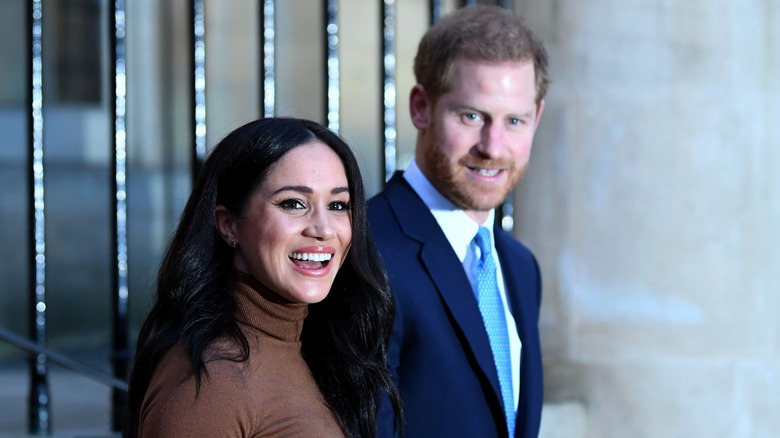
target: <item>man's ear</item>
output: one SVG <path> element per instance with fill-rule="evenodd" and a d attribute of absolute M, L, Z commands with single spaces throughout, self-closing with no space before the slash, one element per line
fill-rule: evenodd
<path fill-rule="evenodd" d="M 410 115 L 413 125 L 418 129 L 423 129 L 427 128 L 430 118 L 431 105 L 424 87 L 420 84 L 416 84 L 412 89 L 410 93 L 409 103 L 410 109 Z"/>
<path fill-rule="evenodd" d="M 215 224 L 218 232 L 228 245 L 234 247 L 239 244 L 238 240 L 237 225 L 235 220 L 227 208 L 221 205 L 217 205 L 215 209 Z"/>

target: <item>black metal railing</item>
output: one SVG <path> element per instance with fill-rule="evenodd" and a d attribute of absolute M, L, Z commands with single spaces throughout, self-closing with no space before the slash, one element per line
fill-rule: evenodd
<path fill-rule="evenodd" d="M 127 392 L 128 386 L 125 381 L 86 365 L 67 356 L 46 348 L 41 347 L 36 343 L 3 328 L 0 328 L 0 339 L 32 354 L 46 356 L 47 361 L 57 364 L 105 385 L 109 386 L 123 393 Z"/>
<path fill-rule="evenodd" d="M 112 265 L 112 350 L 111 359 L 114 376 L 128 376 L 130 353 L 128 305 L 129 297 L 128 274 L 127 203 L 127 146 L 126 115 L 127 93 L 126 60 L 126 13 L 124 0 L 113 0 L 109 9 L 109 28 L 111 55 L 110 79 L 113 96 L 111 108 L 113 133 L 112 186 L 113 201 L 112 206 L 112 234 L 111 245 L 114 258 Z M 126 386 L 123 390 L 115 386 L 112 392 L 112 414 L 111 422 L 113 430 L 121 430 L 126 416 L 127 398 Z"/>
<path fill-rule="evenodd" d="M 39 349 L 45 348 L 46 340 L 46 260 L 44 187 L 43 96 L 43 22 L 44 10 L 42 0 L 31 0 L 29 4 L 27 33 L 28 43 L 28 112 L 28 169 L 30 173 L 29 184 L 29 221 L 32 232 L 30 236 L 30 291 L 29 298 L 30 320 L 30 341 Z M 29 356 L 30 378 L 30 386 L 28 419 L 31 433 L 47 433 L 50 429 L 49 400 L 49 389 L 47 375 L 47 355 L 39 353 Z"/>

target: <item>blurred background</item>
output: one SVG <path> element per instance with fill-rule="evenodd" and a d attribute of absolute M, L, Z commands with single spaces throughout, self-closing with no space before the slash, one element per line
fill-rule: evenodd
<path fill-rule="evenodd" d="M 780 129 L 780 0 L 516 0 L 499 3 L 523 15 L 548 48 L 552 81 L 527 174 L 510 199 L 514 234 L 534 251 L 541 264 L 544 282 L 541 329 L 544 352 L 546 396 L 542 437 L 780 437 L 780 292 Z M 201 140 L 208 150 L 233 129 L 264 114 L 262 5 L 274 3 L 274 115 L 310 118 L 334 126 L 357 152 L 369 194 L 378 192 L 385 178 L 385 145 L 397 147 L 389 165 L 402 170 L 410 160 L 416 137 L 407 110 L 415 45 L 431 21 L 432 8 L 446 12 L 463 5 L 460 1 L 389 0 L 381 1 L 243 0 L 203 1 L 205 64 L 199 95 L 193 94 L 193 6 L 198 0 L 136 0 L 125 4 L 126 108 L 127 308 L 129 349 L 150 306 L 156 269 L 190 191 L 194 144 Z M 44 346 L 106 373 L 112 373 L 112 319 L 116 300 L 114 103 L 111 7 L 109 0 L 0 0 L 0 328 L 30 339 L 36 319 L 45 316 Z M 48 434 L 75 436 L 106 435 L 112 430 L 111 387 L 49 362 L 48 367 Z M 22 436 L 30 430 L 30 371 L 24 351 L 0 339 L 0 436 Z M 30 10 L 34 3 L 41 7 L 42 127 L 31 124 Z M 31 137 L 41 132 L 45 249 L 36 246 Z M 335 6 L 338 43 L 336 93 L 325 69 L 327 5 Z M 382 11 L 392 6 L 394 58 L 383 55 Z M 385 101 L 396 106 L 392 143 L 384 132 Z M 197 131 L 192 108 L 205 98 L 205 123 Z M 392 66 L 394 90 L 385 86 L 382 69 Z M 46 294 L 43 309 L 33 297 L 37 287 Z M 35 259 L 45 253 L 45 271 Z"/>

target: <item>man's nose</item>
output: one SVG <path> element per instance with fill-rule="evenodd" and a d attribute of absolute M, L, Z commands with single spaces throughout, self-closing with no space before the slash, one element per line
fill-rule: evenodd
<path fill-rule="evenodd" d="M 482 127 L 480 141 L 476 148 L 480 154 L 487 158 L 495 158 L 499 156 L 502 147 L 505 134 L 503 128 L 498 124 L 490 122 L 492 123 L 487 123 Z"/>

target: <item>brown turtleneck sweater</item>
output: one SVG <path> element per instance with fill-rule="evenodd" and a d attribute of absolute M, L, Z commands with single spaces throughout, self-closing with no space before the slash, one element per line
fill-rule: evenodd
<path fill-rule="evenodd" d="M 251 277 L 242 274 L 236 292 L 238 308 L 237 320 L 249 343 L 250 353 L 247 361 L 239 362 L 223 359 L 215 359 L 207 362 L 199 393 L 195 393 L 195 380 L 190 363 L 183 346 L 179 344 L 170 350 L 157 367 L 145 395 L 141 410 L 139 437 L 315 437 L 344 437 L 343 432 L 334 414 L 327 405 L 300 353 L 300 336 L 308 308 L 306 304 L 281 303 L 282 299 L 265 289 Z M 227 341 L 221 341 L 207 349 L 205 357 L 235 350 Z"/>

